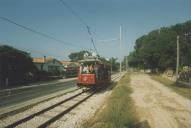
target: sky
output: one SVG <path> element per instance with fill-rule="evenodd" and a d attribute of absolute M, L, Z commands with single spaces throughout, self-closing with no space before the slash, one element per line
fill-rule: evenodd
<path fill-rule="evenodd" d="M 0 16 L 8 19 L 18 24 L 23 25 L 34 30 L 53 37 L 53 39 L 34 33 L 4 20 L 0 19 L 0 45 L 9 45 L 24 51 L 30 52 L 32 57 L 38 57 L 49 56 L 54 57 L 60 60 L 68 60 L 68 55 L 73 52 L 77 52 L 84 50 L 95 51 L 92 43 L 90 37 L 93 38 L 98 54 L 106 58 L 114 57 L 120 60 L 125 56 L 129 54 L 133 49 L 136 39 L 148 33 L 153 30 L 158 29 L 161 27 L 167 27 L 178 23 L 182 23 L 188 20 L 191 20 L 191 0 L 63 0 L 74 12 L 64 6 L 60 0 L 0 0 Z M 122 29 L 121 37 L 122 35 L 122 44 L 120 49 L 119 37 L 120 25 Z M 88 33 L 86 25 L 90 26 L 91 37 Z"/>

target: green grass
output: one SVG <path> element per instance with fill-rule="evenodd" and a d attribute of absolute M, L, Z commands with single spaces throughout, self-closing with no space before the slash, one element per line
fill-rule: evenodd
<path fill-rule="evenodd" d="M 189 87 L 187 87 L 183 85 L 181 85 L 168 79 L 163 77 L 159 75 L 152 75 L 151 78 L 157 81 L 158 81 L 166 86 L 170 88 L 179 94 L 187 98 L 191 99 L 191 88 Z"/>
<path fill-rule="evenodd" d="M 102 109 L 97 112 L 95 116 L 87 121 L 83 124 L 83 128 L 91 128 L 89 127 L 96 128 L 128 128 L 133 126 L 137 121 L 136 112 L 135 114 L 134 104 L 130 96 L 130 95 L 132 92 L 131 88 L 129 87 L 130 83 L 130 74 L 126 74 L 116 85 L 113 89 L 113 90 L 105 105 Z"/>

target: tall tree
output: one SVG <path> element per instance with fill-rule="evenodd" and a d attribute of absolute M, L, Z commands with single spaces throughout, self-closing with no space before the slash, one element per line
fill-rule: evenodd
<path fill-rule="evenodd" d="M 1 89 L 3 86 L 4 88 L 7 83 L 9 87 L 17 84 L 22 83 L 28 80 L 28 76 L 30 72 L 31 75 L 36 69 L 32 62 L 32 60 L 29 54 L 23 51 L 21 51 L 9 46 L 3 45 L 4 46 L 0 46 L 0 81 Z"/>
<path fill-rule="evenodd" d="M 76 62 L 76 61 L 84 59 L 84 55 L 86 54 L 90 55 L 92 54 L 88 51 L 83 50 L 83 51 L 78 52 L 74 52 L 69 55 L 68 57 L 69 57 L 71 61 Z"/>
<path fill-rule="evenodd" d="M 178 24 L 170 27 L 165 27 L 161 28 L 158 30 L 154 30 L 152 31 L 148 34 L 141 37 L 136 40 L 134 50 L 128 57 L 130 66 L 137 67 L 155 69 L 157 68 L 161 70 L 165 70 L 167 68 L 175 69 L 176 65 L 176 38 L 178 34 L 180 37 L 180 66 L 191 66 L 191 59 L 189 59 L 191 56 L 191 21 L 189 21 L 182 24 Z"/>

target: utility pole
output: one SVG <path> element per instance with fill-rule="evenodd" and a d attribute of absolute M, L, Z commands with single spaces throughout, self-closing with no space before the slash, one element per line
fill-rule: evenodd
<path fill-rule="evenodd" d="M 176 81 L 178 79 L 178 75 L 179 63 L 179 36 L 177 36 L 177 55 L 176 68 Z"/>
<path fill-rule="evenodd" d="M 111 75 L 112 73 L 112 57 L 111 59 Z"/>
<path fill-rule="evenodd" d="M 121 53 L 121 25 L 120 27 L 120 36 L 119 40 L 120 44 L 120 52 L 118 53 Z M 122 67 L 122 60 L 120 60 L 120 72 L 123 70 L 121 69 Z M 121 57 L 121 54 L 120 55 Z"/>
<path fill-rule="evenodd" d="M 127 72 L 128 64 L 127 55 L 125 59 L 126 59 L 126 70 Z"/>

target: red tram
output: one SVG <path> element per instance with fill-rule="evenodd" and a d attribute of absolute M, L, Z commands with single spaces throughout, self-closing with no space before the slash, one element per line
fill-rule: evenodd
<path fill-rule="evenodd" d="M 109 83 L 110 83 L 111 79 L 110 66 L 104 63 L 100 60 L 98 58 L 94 57 L 90 56 L 92 57 L 88 57 L 85 59 L 80 61 L 80 65 L 79 69 L 77 85 L 81 87 L 92 87 L 103 86 Z"/>

